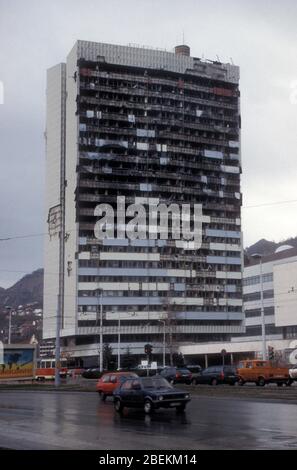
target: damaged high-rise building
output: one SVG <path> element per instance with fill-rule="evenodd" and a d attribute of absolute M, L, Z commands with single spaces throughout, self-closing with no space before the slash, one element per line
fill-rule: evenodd
<path fill-rule="evenodd" d="M 134 46 L 121 46 L 78 40 L 65 62 L 50 68 L 47 75 L 46 173 L 47 187 L 46 194 L 47 232 L 45 247 L 44 338 L 54 338 L 56 334 L 56 317 L 58 306 L 61 316 L 61 332 L 62 350 L 67 357 L 84 361 L 84 365 L 97 364 L 101 331 L 104 344 L 111 345 L 114 356 L 126 354 L 127 349 L 140 359 L 144 354 L 144 346 L 149 343 L 153 348 L 153 357 L 160 362 L 165 344 L 167 360 L 181 343 L 194 344 L 209 341 L 227 340 L 233 335 L 244 331 L 242 305 L 242 280 L 240 121 L 239 68 L 234 65 L 192 57 L 188 45 L 177 46 L 173 52 Z M 118 238 L 116 225 L 114 238 L 97 239 L 94 229 L 98 218 L 97 204 L 107 203 L 115 208 L 119 196 L 125 197 L 125 204 L 141 203 L 145 209 L 150 201 L 166 204 L 202 204 L 202 245 L 198 248 L 175 240 L 169 235 L 167 239 L 154 238 L 140 239 Z"/>

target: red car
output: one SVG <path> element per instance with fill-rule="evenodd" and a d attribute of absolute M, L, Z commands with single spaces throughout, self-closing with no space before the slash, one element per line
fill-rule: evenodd
<path fill-rule="evenodd" d="M 107 396 L 112 396 L 114 390 L 128 378 L 138 378 L 137 374 L 130 372 L 109 372 L 111 373 L 106 373 L 102 375 L 102 376 L 98 381 L 96 385 L 96 389 L 100 396 L 102 401 L 106 401 L 105 400 Z"/>

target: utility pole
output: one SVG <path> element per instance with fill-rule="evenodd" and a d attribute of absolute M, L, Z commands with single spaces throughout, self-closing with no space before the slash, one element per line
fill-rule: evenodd
<path fill-rule="evenodd" d="M 8 340 L 8 344 L 11 344 L 11 308 L 9 311 L 9 327 Z"/>
<path fill-rule="evenodd" d="M 99 369 L 101 373 L 103 370 L 103 314 L 102 295 L 102 288 L 100 291 L 100 356 Z"/>
<path fill-rule="evenodd" d="M 65 160 L 66 148 L 65 136 L 66 128 L 66 90 L 61 97 L 61 136 L 60 145 L 61 149 L 60 162 L 60 217 L 59 244 L 59 276 L 58 285 L 57 306 L 56 329 L 55 361 L 55 385 L 57 388 L 60 384 L 60 360 L 61 352 L 60 350 L 61 346 L 60 335 L 64 313 L 64 281 L 65 259 L 65 205 L 66 175 L 66 164 Z M 64 74 L 61 79 L 62 81 L 66 81 L 66 77 Z"/>
<path fill-rule="evenodd" d="M 120 352 L 121 336 L 121 327 L 120 310 L 118 313 L 118 361 L 117 368 L 119 371 L 121 366 L 120 363 Z"/>
<path fill-rule="evenodd" d="M 60 294 L 58 294 L 57 299 L 57 313 L 56 330 L 56 334 L 55 355 L 55 385 L 56 387 L 60 386 L 61 381 L 60 374 L 60 336 L 61 320 L 60 299 Z"/>
<path fill-rule="evenodd" d="M 159 322 L 163 324 L 163 367 L 167 366 L 166 365 L 166 324 L 165 320 L 158 320 Z"/>
<path fill-rule="evenodd" d="M 9 315 L 9 327 L 8 340 L 8 344 L 11 344 L 11 310 L 10 308 Z"/>
<path fill-rule="evenodd" d="M 169 337 L 170 359 L 170 365 L 172 368 L 173 364 L 173 343 L 172 326 L 171 322 L 170 320 L 169 327 Z"/>
<path fill-rule="evenodd" d="M 8 344 L 11 344 L 11 325 L 12 321 L 10 320 L 12 320 L 11 315 L 12 317 L 12 307 L 8 306 L 5 308 L 7 309 L 9 313 L 9 317 L 8 334 Z"/>
<path fill-rule="evenodd" d="M 175 303 L 174 301 L 172 305 L 171 303 L 171 299 L 174 294 L 174 287 L 173 283 L 170 283 L 170 291 L 167 292 L 171 294 L 170 295 L 168 299 L 167 310 L 167 318 L 169 329 L 169 346 L 170 362 L 170 366 L 173 366 L 173 324 L 175 312 Z"/>
<path fill-rule="evenodd" d="M 167 343 L 169 355 L 169 365 L 173 367 L 173 307 L 175 307 L 175 301 L 173 305 L 170 302 L 171 284 L 170 282 L 170 290 L 167 291 L 167 295 L 163 303 L 164 306 L 166 311 L 166 319 L 164 320 L 165 324 L 164 324 L 163 339 L 164 343 L 166 340 L 166 334 L 165 332 L 166 330 L 165 323 L 167 326 L 167 333 L 168 331 L 167 339 Z M 165 364 L 164 357 L 164 346 L 163 348 L 163 360 Z M 159 320 L 157 321 L 161 321 L 163 320 Z"/>
<path fill-rule="evenodd" d="M 266 360 L 266 340 L 265 321 L 264 301 L 263 284 L 263 277 L 262 260 L 262 256 L 260 259 L 260 285 L 261 305 L 261 314 L 262 334 L 262 354 L 263 360 Z"/>

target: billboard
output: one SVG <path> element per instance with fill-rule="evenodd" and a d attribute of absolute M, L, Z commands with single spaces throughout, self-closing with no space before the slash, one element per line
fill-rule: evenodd
<path fill-rule="evenodd" d="M 2 358 L 0 356 L 0 379 L 29 379 L 34 377 L 35 369 L 35 346 L 11 345 L 4 345 Z"/>

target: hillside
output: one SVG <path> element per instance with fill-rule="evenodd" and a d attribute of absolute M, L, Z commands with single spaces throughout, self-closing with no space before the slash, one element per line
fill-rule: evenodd
<path fill-rule="evenodd" d="M 249 247 L 248 246 L 245 250 L 246 255 L 250 256 L 253 254 L 258 253 L 264 255 L 269 255 L 274 253 L 277 248 L 283 245 L 290 245 L 297 248 L 297 237 L 293 237 L 295 238 L 291 238 L 277 242 L 271 241 L 264 239 L 262 239 L 258 241 L 254 244 Z"/>
<path fill-rule="evenodd" d="M 14 284 L 14 285 L 7 289 L 0 288 L 0 309 L 8 305 L 15 308 L 16 306 L 32 303 L 37 303 L 38 307 L 42 307 L 43 297 L 43 269 L 38 269 L 30 274 L 26 275 Z"/>

